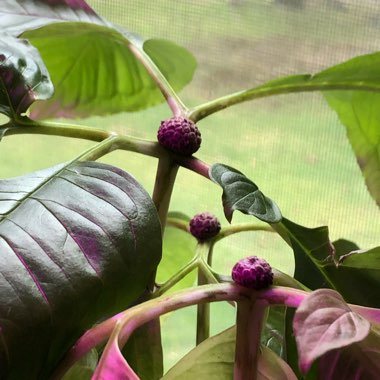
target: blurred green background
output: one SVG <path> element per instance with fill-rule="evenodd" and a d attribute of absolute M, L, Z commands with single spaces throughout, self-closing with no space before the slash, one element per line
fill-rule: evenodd
<path fill-rule="evenodd" d="M 147 38 L 155 37 L 169 39 L 189 49 L 198 60 L 198 68 L 191 84 L 179 94 L 187 105 L 193 106 L 234 91 L 252 87 L 273 78 L 298 73 L 313 73 L 357 55 L 380 50 L 380 3 L 368 0 L 284 0 L 280 1 L 248 0 L 155 0 L 113 1 L 90 0 L 89 4 L 103 16 L 116 23 Z M 344 238 L 354 241 L 362 248 L 378 245 L 380 221 L 377 207 L 368 194 L 359 169 L 346 137 L 345 130 L 319 93 L 279 96 L 242 104 L 213 115 L 199 123 L 203 138 L 202 148 L 196 156 L 210 163 L 221 162 L 237 168 L 255 182 L 266 194 L 277 202 L 285 216 L 293 221 L 311 227 L 328 224 L 332 239 Z M 70 159 L 94 143 L 53 137 L 23 135 L 6 138 L 1 142 L 0 164 L 0 178 L 16 176 Z M 256 254 L 268 259 L 273 265 L 291 274 L 293 269 L 292 254 L 285 244 L 274 236 L 263 233 L 244 233 L 226 239 L 216 247 L 215 260 L 218 269 L 227 272 L 239 257 Z M 200 211 L 210 210 L 226 225 L 220 201 L 221 189 L 187 170 L 181 168 L 173 195 L 171 210 L 181 211 L 191 216 Z M 84 119 L 75 122 L 155 140 L 160 121 L 170 116 L 169 108 L 164 104 L 145 111 Z M 194 310 L 188 309 L 163 318 L 166 365 L 171 365 L 194 344 Z M 123 168 L 132 173 L 151 193 L 157 160 L 125 152 L 115 152 L 101 160 Z M 213 332 L 233 323 L 234 310 L 228 305 L 217 305 L 213 314 Z M 235 213 L 233 223 L 253 221 L 249 217 Z M 190 237 L 187 242 L 191 247 L 195 246 L 195 241 Z M 173 236 L 173 230 L 168 228 L 168 235 Z"/>

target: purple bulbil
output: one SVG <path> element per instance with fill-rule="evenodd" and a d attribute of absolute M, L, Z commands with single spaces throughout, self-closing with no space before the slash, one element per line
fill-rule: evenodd
<path fill-rule="evenodd" d="M 245 287 L 254 289 L 258 290 L 266 288 L 270 286 L 273 282 L 273 273 L 270 265 L 264 260 L 256 256 L 252 256 L 243 259 L 236 263 L 232 270 L 232 278 L 236 283 Z"/>
<path fill-rule="evenodd" d="M 199 149 L 201 142 L 201 135 L 196 125 L 190 120 L 180 117 L 174 117 L 164 121 L 163 120 L 157 134 L 158 142 L 166 148 L 180 155 L 191 155 Z"/>
<path fill-rule="evenodd" d="M 190 233 L 200 241 L 204 241 L 212 238 L 216 236 L 219 232 L 221 228 L 220 222 L 218 220 L 214 215 L 208 212 L 204 212 L 196 215 L 191 219 L 190 224 Z"/>

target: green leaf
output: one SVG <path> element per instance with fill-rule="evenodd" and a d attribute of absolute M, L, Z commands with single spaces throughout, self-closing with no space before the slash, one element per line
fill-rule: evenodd
<path fill-rule="evenodd" d="M 16 36 L 22 35 L 30 40 L 33 45 L 37 47 L 48 69 L 55 87 L 55 94 L 50 101 L 33 105 L 31 118 L 66 117 L 83 117 L 91 115 L 102 115 L 125 111 L 135 111 L 165 101 L 150 75 L 130 49 L 132 45 L 154 71 L 162 72 L 175 91 L 181 90 L 191 79 L 196 65 L 193 56 L 186 50 L 171 42 L 155 39 L 145 41 L 139 37 L 122 29 L 99 17 L 84 1 L 74 2 L 29 2 L 25 4 L 19 0 L 10 0 L 0 6 L 0 17 L 5 20 L 3 30 Z M 162 86 L 169 88 L 169 84 L 162 79 Z"/>
<path fill-rule="evenodd" d="M 285 218 L 283 218 L 279 226 L 285 233 L 290 242 L 293 249 L 295 261 L 295 269 L 294 278 L 306 286 L 311 289 L 315 289 L 323 287 L 333 287 L 326 276 L 323 271 L 323 264 L 328 260 L 332 263 L 334 251 L 334 248 L 329 239 L 328 231 L 328 227 L 309 228 L 296 224 Z M 276 228 L 275 224 L 273 227 Z"/>
<path fill-rule="evenodd" d="M 37 100 L 43 100 L 51 97 L 54 90 L 47 71 L 37 50 L 26 40 L 20 40 L 5 34 L 0 34 L 0 113 L 7 115 L 10 119 L 15 119 L 27 110 L 31 104 Z"/>
<path fill-rule="evenodd" d="M 0 309 L 1 338 L 0 343 L 0 378 L 15 379 L 45 379 L 65 351 L 70 347 L 83 331 L 99 320 L 125 308 L 142 293 L 151 281 L 161 256 L 161 228 L 155 208 L 148 194 L 130 175 L 115 167 L 91 162 L 65 164 L 20 177 L 0 181 L 0 248 L 2 259 L 0 270 L 0 294 L 2 301 Z"/>
<path fill-rule="evenodd" d="M 93 349 L 86 355 L 77 362 L 75 364 L 64 376 L 61 380 L 90 380 L 95 369 L 98 361 L 98 355 L 97 350 Z"/>
<path fill-rule="evenodd" d="M 261 344 L 271 349 L 275 353 L 279 356 L 284 358 L 286 357 L 285 336 L 285 323 L 286 307 L 282 306 L 270 306 L 269 309 L 268 315 L 261 337 Z"/>
<path fill-rule="evenodd" d="M 231 223 L 233 211 L 238 210 L 245 214 L 252 215 L 263 221 L 270 223 L 276 223 L 280 221 L 282 217 L 278 206 L 261 192 L 258 187 L 241 172 L 229 166 L 221 164 L 215 164 L 210 167 L 209 174 L 210 178 L 222 187 L 223 191 L 222 200 L 226 219 Z"/>
<path fill-rule="evenodd" d="M 215 336 L 207 339 L 199 345 L 184 357 L 171 369 L 165 374 L 162 380 L 191 380 L 195 379 L 200 380 L 229 380 L 233 378 L 235 347 L 236 328 L 232 327 Z M 296 380 L 296 378 L 285 362 L 268 348 L 262 347 L 261 353 L 259 357 L 258 368 L 258 380 Z"/>
<path fill-rule="evenodd" d="M 335 288 L 343 295 L 347 302 L 354 303 L 370 307 L 380 308 L 380 301 L 377 290 L 380 288 L 380 246 L 366 251 L 355 251 L 349 254 L 341 256 L 338 268 L 334 265 L 325 265 L 324 270 L 333 283 Z"/>
<path fill-rule="evenodd" d="M 272 225 L 282 234 L 290 240 L 293 249 L 295 260 L 295 272 L 294 277 L 303 284 L 311 289 L 326 288 L 332 288 L 340 292 L 347 302 L 372 307 L 380 308 L 380 301 L 376 290 L 380 287 L 380 247 L 365 251 L 359 251 L 346 255 L 348 247 L 356 247 L 355 243 L 344 241 L 335 243 L 338 249 L 337 253 L 329 239 L 327 227 L 322 227 L 310 229 L 296 224 L 284 218 L 278 226 Z"/>
<path fill-rule="evenodd" d="M 163 249 L 163 257 L 158 268 L 157 275 L 157 282 L 164 282 L 174 275 L 177 271 L 191 260 L 195 253 L 196 241 L 191 235 L 177 228 L 167 226 L 165 230 Z M 192 271 L 170 290 L 170 292 L 181 289 L 193 286 L 196 278 L 196 271 Z"/>
<path fill-rule="evenodd" d="M 160 319 L 155 319 L 146 323 L 142 326 L 136 329 L 128 340 L 122 351 L 123 355 L 131 367 L 138 376 L 140 380 L 157 380 L 161 378 L 163 374 L 163 355 L 161 343 Z"/>
<path fill-rule="evenodd" d="M 341 92 L 325 93 L 324 95 L 330 107 L 336 111 L 340 120 L 347 130 L 347 135 L 365 179 L 368 190 L 378 205 L 380 205 L 380 124 L 380 111 L 378 105 L 380 101 L 380 94 L 369 93 L 358 91 Z M 380 77 L 379 69 L 376 71 Z"/>

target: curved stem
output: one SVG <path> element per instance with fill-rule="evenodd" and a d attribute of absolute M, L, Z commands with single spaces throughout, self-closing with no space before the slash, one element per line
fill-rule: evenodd
<path fill-rule="evenodd" d="M 374 91 L 373 86 L 364 86 L 362 82 L 356 83 L 336 83 L 332 84 L 328 83 L 318 84 L 308 83 L 302 82 L 304 83 L 286 84 L 269 86 L 265 85 L 251 89 L 241 91 L 218 98 L 193 108 L 188 111 L 188 116 L 192 121 L 196 122 L 216 112 L 237 104 L 250 100 L 288 93 L 307 92 L 319 91 L 342 90 L 351 90 Z"/>
<path fill-rule="evenodd" d="M 174 227 L 184 231 L 185 232 L 189 233 L 189 223 L 184 221 L 184 220 L 178 218 L 168 217 L 166 222 L 168 226 Z"/>
<path fill-rule="evenodd" d="M 199 174 L 208 179 L 210 179 L 209 174 L 210 165 L 192 156 L 189 157 L 185 156 L 175 155 L 173 156 L 177 163 L 186 168 L 190 170 Z"/>
<path fill-rule="evenodd" d="M 270 305 L 278 304 L 293 307 L 298 307 L 302 300 L 306 297 L 308 293 L 303 291 L 287 288 L 275 287 L 260 291 L 256 291 L 239 286 L 235 284 L 225 283 L 221 284 L 215 284 L 183 290 L 175 293 L 171 295 L 153 299 L 142 304 L 137 305 L 125 311 L 118 314 L 87 331 L 75 344 L 67 353 L 51 377 L 51 380 L 59 380 L 67 370 L 77 361 L 93 348 L 101 344 L 111 335 L 116 323 L 126 323 L 129 321 L 134 321 L 134 327 L 136 328 L 148 321 L 168 312 L 184 307 L 193 305 L 202 302 L 229 301 L 252 300 L 250 299 L 263 300 L 267 300 Z"/>
<path fill-rule="evenodd" d="M 169 157 L 165 157 L 159 159 L 157 170 L 155 183 L 152 198 L 157 210 L 161 224 L 162 231 L 164 232 L 168 210 L 176 176 L 178 171 L 179 166 Z"/>
<path fill-rule="evenodd" d="M 188 263 L 184 266 L 174 275 L 166 281 L 166 282 L 159 286 L 153 294 L 152 297 L 156 298 L 162 295 L 184 278 L 184 277 L 195 269 L 198 265 L 198 259 L 195 257 Z"/>
<path fill-rule="evenodd" d="M 80 125 L 61 123 L 54 122 L 34 121 L 30 119 L 24 118 L 15 122 L 15 125 L 9 123 L 1 128 L 5 130 L 4 136 L 9 136 L 19 134 L 39 134 L 50 135 L 83 139 L 95 141 L 100 141 L 117 134 L 113 132 L 104 130 Z"/>
<path fill-rule="evenodd" d="M 188 109 L 177 95 L 161 72 L 154 63 L 148 55 L 144 52 L 142 47 L 139 48 L 131 43 L 128 46 L 131 51 L 144 67 L 148 73 L 154 81 L 165 98 L 168 105 L 172 111 L 174 116 L 183 116 L 188 113 Z"/>
<path fill-rule="evenodd" d="M 222 228 L 218 235 L 215 237 L 214 241 L 217 242 L 227 237 L 236 233 L 250 231 L 256 231 L 275 232 L 272 227 L 271 227 L 267 225 L 263 225 L 248 223 L 241 223 L 243 224 L 238 224 L 232 225 Z"/>

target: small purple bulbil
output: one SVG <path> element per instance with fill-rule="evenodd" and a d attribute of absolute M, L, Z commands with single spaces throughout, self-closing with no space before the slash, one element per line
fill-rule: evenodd
<path fill-rule="evenodd" d="M 204 241 L 210 239 L 214 237 L 220 232 L 221 226 L 219 220 L 212 214 L 208 212 L 203 212 L 196 215 L 191 219 L 190 224 L 190 233 L 200 241 Z"/>
<path fill-rule="evenodd" d="M 251 256 L 238 261 L 235 265 L 232 270 L 232 278 L 236 283 L 245 287 L 258 290 L 266 288 L 273 284 L 273 274 L 271 266 L 264 260 L 255 256 Z"/>
<path fill-rule="evenodd" d="M 166 148 L 180 155 L 191 155 L 199 149 L 201 142 L 201 135 L 196 125 L 190 120 L 180 117 L 174 117 L 164 121 L 163 120 L 157 134 L 158 142 Z"/>

